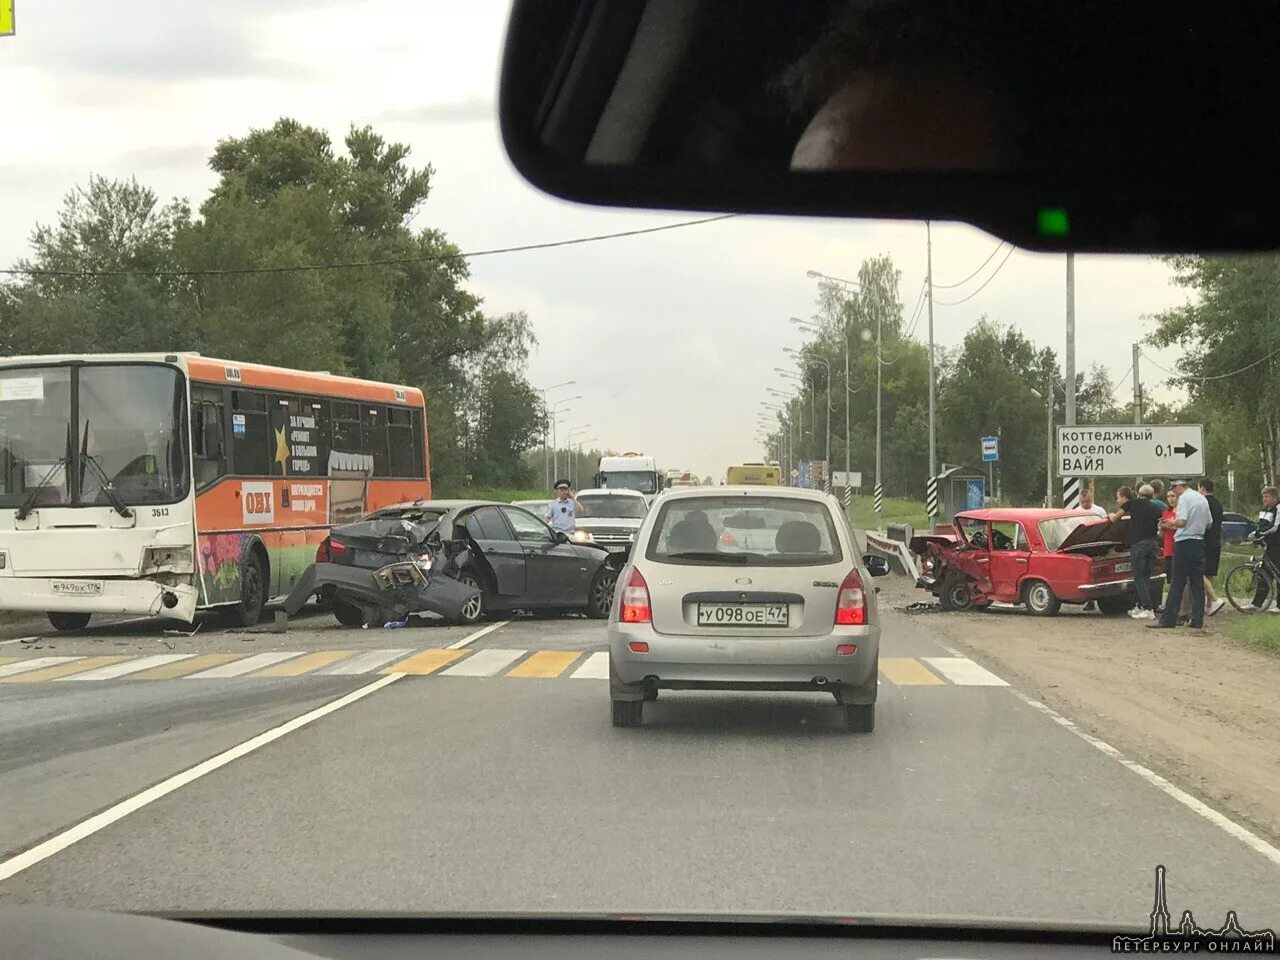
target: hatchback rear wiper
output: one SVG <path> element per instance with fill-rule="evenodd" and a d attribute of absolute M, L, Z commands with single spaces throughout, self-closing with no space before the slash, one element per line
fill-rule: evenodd
<path fill-rule="evenodd" d="M 689 552 L 668 553 L 665 558 L 677 560 L 697 560 L 740 565 L 747 563 L 750 555 L 740 554 L 722 553 L 718 551 L 691 551 Z"/>

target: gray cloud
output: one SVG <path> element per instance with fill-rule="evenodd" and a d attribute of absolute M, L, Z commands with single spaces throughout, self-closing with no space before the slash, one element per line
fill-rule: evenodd
<path fill-rule="evenodd" d="M 497 105 L 493 99 L 482 97 L 472 97 L 463 100 L 449 103 L 426 104 L 415 107 L 385 111 L 376 117 L 379 122 L 438 123 L 496 121 Z"/>
<path fill-rule="evenodd" d="M 196 171 L 205 166 L 213 149 L 213 144 L 189 144 L 187 145 L 155 146 L 125 151 L 116 155 L 106 165 L 113 169 L 123 169 L 140 171 L 171 170 Z"/>
<path fill-rule="evenodd" d="M 65 81 L 77 77 L 154 84 L 165 82 L 252 77 L 304 81 L 323 75 L 317 67 L 258 54 L 254 25 L 265 15 L 299 7 L 313 8 L 327 4 L 294 0 L 277 0 L 269 5 L 243 0 L 225 0 L 216 4 L 164 2 L 145 0 L 132 10 L 127 31 L 111 21 L 109 4 L 101 7 L 99 14 L 86 16 L 82 9 L 58 11 L 66 2 L 47 8 L 25 37 L 35 38 L 17 49 L 20 56 L 27 56 Z"/>

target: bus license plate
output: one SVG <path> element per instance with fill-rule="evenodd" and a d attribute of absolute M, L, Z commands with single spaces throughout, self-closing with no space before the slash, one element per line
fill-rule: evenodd
<path fill-rule="evenodd" d="M 59 595 L 74 596 L 100 596 L 103 591 L 103 581 L 55 580 L 52 584 L 52 592 Z"/>
<path fill-rule="evenodd" d="M 698 625 L 706 626 L 789 626 L 789 607 L 785 604 L 747 603 L 698 603 Z"/>
<path fill-rule="evenodd" d="M 1131 572 L 1131 563 L 1127 562 L 1116 563 L 1115 570 L 1116 573 L 1124 573 Z"/>

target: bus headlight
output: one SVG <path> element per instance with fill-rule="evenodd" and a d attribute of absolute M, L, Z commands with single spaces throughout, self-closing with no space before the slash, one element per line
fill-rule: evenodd
<path fill-rule="evenodd" d="M 161 546 L 147 548 L 143 554 L 142 574 L 163 572 L 188 573 L 193 571 L 193 554 L 191 546 Z"/>

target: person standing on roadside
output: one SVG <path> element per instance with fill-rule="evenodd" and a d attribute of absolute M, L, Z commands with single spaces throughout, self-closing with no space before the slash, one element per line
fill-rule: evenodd
<path fill-rule="evenodd" d="M 1265 548 L 1265 555 L 1275 566 L 1280 567 L 1280 493 L 1275 486 L 1262 488 L 1261 494 L 1263 507 L 1258 516 L 1257 529 L 1248 539 L 1252 542 L 1262 543 Z M 1252 606 L 1259 611 L 1265 608 L 1269 586 L 1265 578 L 1259 581 Z M 1270 584 L 1276 591 L 1275 603 L 1271 608 L 1272 612 L 1280 613 L 1280 584 Z"/>
<path fill-rule="evenodd" d="M 1199 483 L 1199 491 L 1205 498 L 1210 509 L 1211 521 L 1205 537 L 1205 591 L 1207 603 L 1207 613 L 1210 617 L 1216 614 L 1225 606 L 1226 600 L 1218 596 L 1212 578 L 1218 575 L 1221 555 L 1223 506 L 1214 493 L 1214 480 L 1205 477 Z"/>
<path fill-rule="evenodd" d="M 1105 508 L 1095 502 L 1094 496 L 1094 492 L 1091 486 L 1083 486 L 1081 490 L 1081 501 L 1078 509 L 1089 512 L 1099 517 L 1107 517 L 1108 514 Z"/>
<path fill-rule="evenodd" d="M 1153 591 L 1154 610 L 1157 615 L 1161 612 L 1166 584 L 1172 576 L 1172 538 L 1169 537 L 1169 552 L 1164 562 L 1165 579 L 1157 580 Z M 1148 481 L 1153 490 L 1153 503 L 1162 508 L 1168 504 L 1168 496 L 1165 483 L 1162 479 L 1156 478 Z M 1163 536 L 1162 539 L 1162 556 L 1166 556 L 1163 552 Z"/>
<path fill-rule="evenodd" d="M 1173 580 L 1160 619 L 1149 628 L 1173 628 L 1177 625 L 1178 613 L 1184 592 L 1189 589 L 1191 597 L 1190 622 L 1192 629 L 1203 630 L 1205 606 L 1204 584 L 1205 535 L 1212 519 L 1207 501 L 1199 492 L 1191 490 L 1185 480 L 1174 480 L 1171 485 L 1172 492 L 1178 496 L 1174 520 L 1161 520 L 1161 526 L 1173 531 L 1174 546 L 1173 557 Z"/>
<path fill-rule="evenodd" d="M 1136 498 L 1131 488 L 1124 486 L 1117 491 L 1116 498 L 1118 509 L 1109 516 L 1112 521 L 1127 519 L 1129 523 L 1130 556 L 1133 579 L 1138 600 L 1137 607 L 1129 615 L 1135 619 L 1154 619 L 1155 604 L 1152 597 L 1151 581 L 1160 551 L 1159 526 L 1162 515 L 1161 507 L 1153 500 L 1154 491 L 1149 484 L 1142 484 Z"/>

